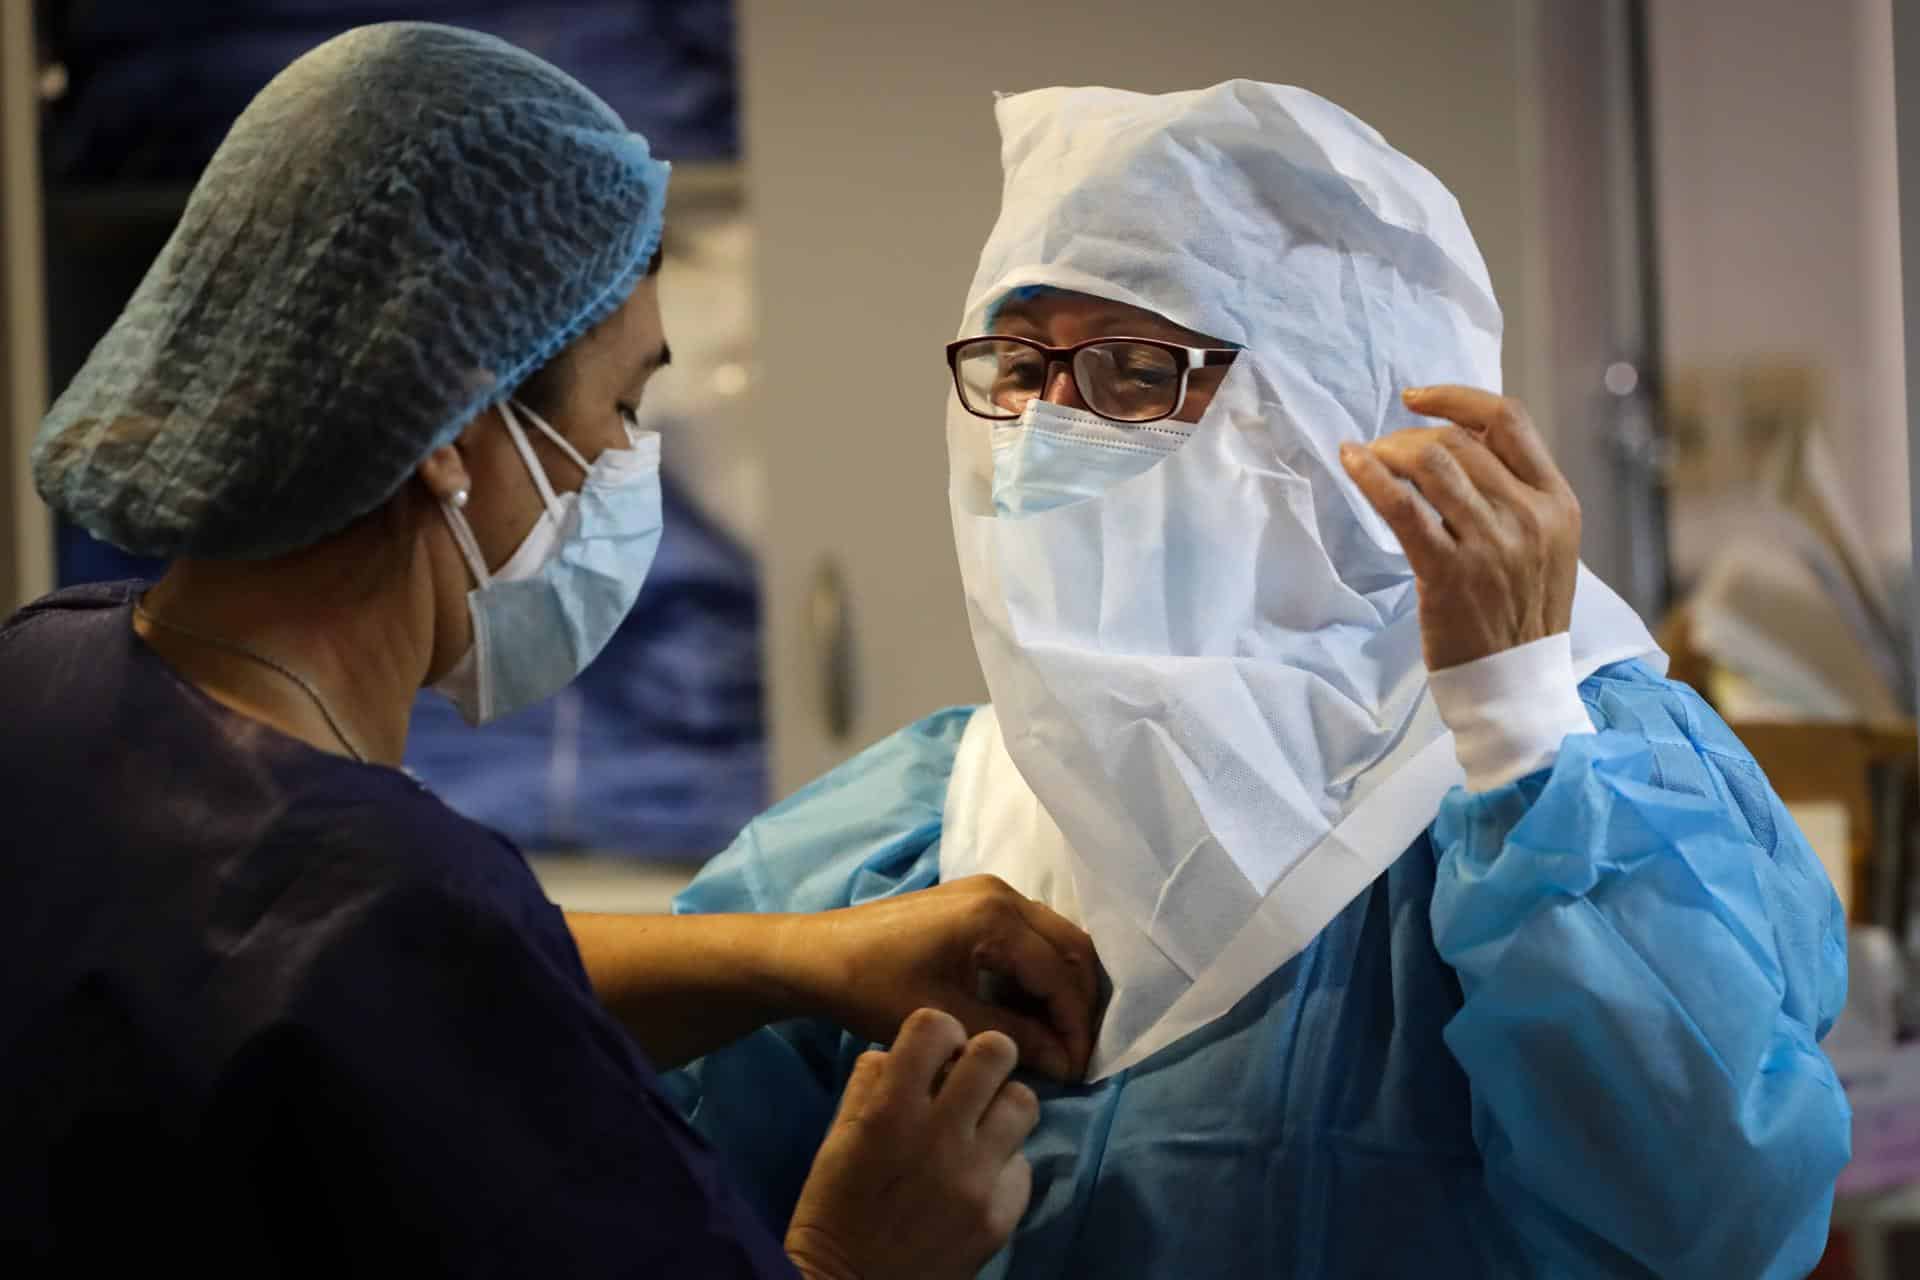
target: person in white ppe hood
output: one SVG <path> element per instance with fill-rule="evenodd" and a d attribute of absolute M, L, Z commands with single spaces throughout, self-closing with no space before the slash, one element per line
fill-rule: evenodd
<path fill-rule="evenodd" d="M 1578 563 L 1579 506 L 1519 403 L 1499 396 L 1501 313 L 1459 206 L 1439 182 L 1352 115 L 1303 90 L 1240 81 L 1161 97 L 1104 89 L 1050 89 L 1001 99 L 1005 198 L 948 355 L 952 515 L 972 628 L 993 705 L 939 714 L 889 739 L 761 818 L 681 896 L 681 911 L 819 911 L 988 871 L 1088 928 L 1112 990 L 1084 1084 L 1042 1087 L 1031 1210 L 989 1276 L 1801 1276 L 1822 1253 L 1835 1176 L 1849 1155 L 1848 1106 L 1819 1044 L 1845 997 L 1841 907 L 1818 862 L 1748 753 L 1702 700 L 1672 681 L 1641 620 Z M 755 1186 L 762 1213 L 782 1223 L 863 1041 L 820 1021 L 765 1028 L 672 1079 L 677 1100 Z"/>

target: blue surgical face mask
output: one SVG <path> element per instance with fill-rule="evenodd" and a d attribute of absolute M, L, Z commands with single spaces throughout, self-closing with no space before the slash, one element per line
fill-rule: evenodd
<path fill-rule="evenodd" d="M 626 425 L 630 448 L 605 450 L 589 465 L 554 429 L 526 407 L 504 402 L 500 408 L 506 427 L 543 500 L 543 512 L 528 535 L 498 571 L 489 572 L 464 513 L 445 502 L 442 509 L 476 584 L 468 596 L 474 645 L 435 688 L 453 701 L 469 724 L 482 725 L 542 700 L 568 685 L 596 657 L 630 611 L 657 550 L 663 526 L 659 436 Z M 582 468 L 587 478 L 578 493 L 555 493 L 519 420 L 523 417 Z"/>
<path fill-rule="evenodd" d="M 1169 420 L 1136 426 L 1114 423 L 1095 414 L 1036 399 L 1029 402 L 1020 419 L 993 428 L 993 500 L 998 516 L 1023 516 L 1084 500 L 1150 468 L 1186 443 L 1192 426 Z"/>

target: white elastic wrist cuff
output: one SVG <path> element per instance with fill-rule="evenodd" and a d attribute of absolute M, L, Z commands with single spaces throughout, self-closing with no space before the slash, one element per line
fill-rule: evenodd
<path fill-rule="evenodd" d="M 1579 693 L 1572 663 L 1570 634 L 1563 632 L 1498 654 L 1430 674 L 1428 679 L 1441 717 L 1455 736 L 1457 754 L 1472 792 L 1490 791 L 1552 764 L 1567 736 L 1595 731 Z"/>

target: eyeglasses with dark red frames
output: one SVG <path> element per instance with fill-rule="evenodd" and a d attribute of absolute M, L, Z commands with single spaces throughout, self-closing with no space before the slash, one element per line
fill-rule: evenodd
<path fill-rule="evenodd" d="M 1059 348 L 1024 337 L 991 334 L 957 340 L 946 347 L 947 359 L 961 403 L 971 414 L 994 422 L 1018 419 L 1028 402 L 1044 394 L 1056 366 L 1065 365 L 1082 402 L 1101 416 L 1122 425 L 1139 426 L 1173 417 L 1183 408 L 1192 371 L 1229 365 L 1239 354 L 1239 349 L 1195 347 L 1153 338 L 1119 336 L 1095 338 Z M 1017 407 L 1000 402 L 993 387 L 968 379 L 966 365 L 988 362 L 998 366 L 1013 351 L 1028 351 L 1041 360 L 1039 385 L 1014 392 L 1023 397 Z M 1098 380 L 1102 363 L 1117 369 L 1122 355 L 1138 359 L 1149 351 L 1156 368 L 1148 371 L 1173 378 L 1170 387 L 1136 388 L 1122 395 Z"/>

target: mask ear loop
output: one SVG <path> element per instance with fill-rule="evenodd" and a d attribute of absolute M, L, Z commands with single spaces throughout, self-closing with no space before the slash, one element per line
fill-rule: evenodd
<path fill-rule="evenodd" d="M 499 405 L 509 436 L 534 482 L 549 516 L 558 522 L 563 514 L 559 500 L 515 413 L 525 414 L 528 420 L 585 473 L 591 469 L 575 448 L 535 413 L 523 405 L 504 400 Z M 443 515 L 477 585 L 482 588 L 490 584 L 492 577 L 472 529 L 463 512 L 450 501 L 443 499 L 440 504 Z"/>
<path fill-rule="evenodd" d="M 450 501 L 443 499 L 440 504 L 441 510 L 456 544 L 460 550 L 475 581 L 477 587 L 484 588 L 491 582 L 491 575 L 471 527 L 463 512 Z"/>
<path fill-rule="evenodd" d="M 472 649 L 453 669 L 456 673 L 469 663 L 475 675 L 477 698 L 475 723 L 483 723 L 490 718 L 493 695 L 491 683 L 485 674 L 488 663 L 487 654 L 490 644 L 483 614 L 473 610 L 470 603 L 469 610 L 473 625 Z M 451 501 L 443 499 L 440 506 L 451 533 L 479 589 L 484 589 L 491 583 L 492 577 L 469 523 L 461 510 Z"/>
<path fill-rule="evenodd" d="M 581 469 L 583 475 L 591 471 L 591 466 L 577 450 L 539 415 L 524 405 L 516 402 L 510 408 L 508 404 L 502 404 L 503 416 L 516 409 L 557 448 Z M 521 445 L 522 455 L 536 475 L 543 493 L 551 505 L 555 502 L 551 488 L 531 449 L 530 444 L 525 442 L 524 435 L 516 433 L 516 443 Z M 509 423 L 517 429 L 518 425 L 510 416 Z"/>
<path fill-rule="evenodd" d="M 623 407 L 620 411 L 620 416 L 629 449 L 638 449 L 642 444 L 644 432 L 640 425 L 637 412 Z"/>
<path fill-rule="evenodd" d="M 512 403 L 504 400 L 498 406 L 510 437 L 540 494 L 546 513 L 558 524 L 564 515 L 559 499 L 534 451 Z M 556 435 L 523 406 L 518 406 L 519 413 L 525 413 L 547 432 L 550 438 L 558 439 Z M 578 455 L 561 440 L 560 447 L 578 462 Z"/>

